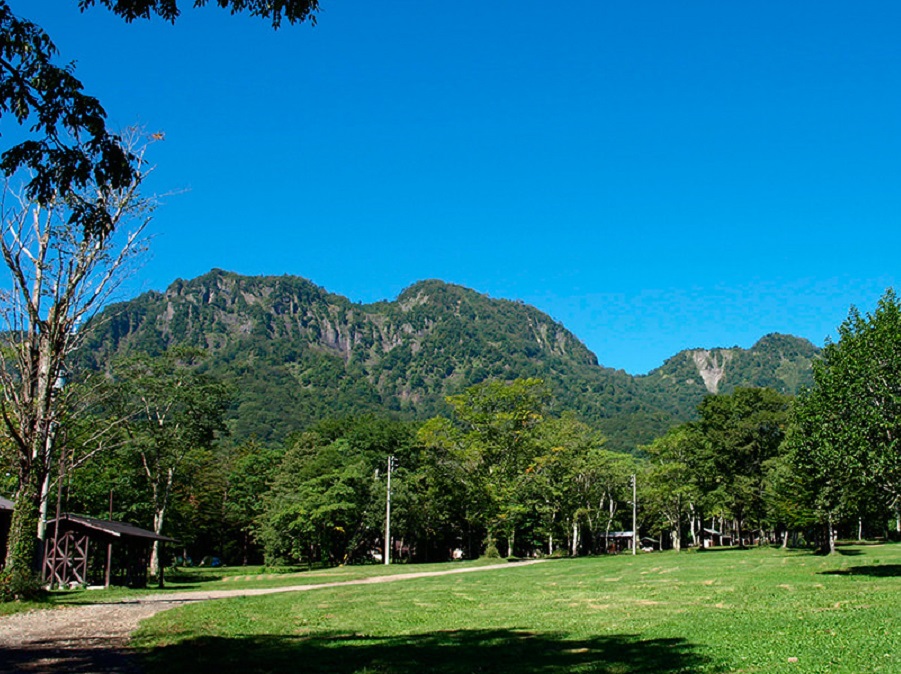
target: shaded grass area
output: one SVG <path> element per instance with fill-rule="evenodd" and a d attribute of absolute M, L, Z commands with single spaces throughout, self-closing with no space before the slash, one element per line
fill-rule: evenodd
<path fill-rule="evenodd" d="M 806 553 L 759 549 L 720 554 L 672 553 L 551 561 L 538 566 L 413 580 L 383 585 L 355 586 L 197 604 L 159 614 L 142 625 L 135 642 L 144 655 L 147 674 L 200 671 L 384 673 L 433 672 L 768 672 L 901 672 L 901 545 L 861 546 L 859 555 L 819 557 Z"/>
<path fill-rule="evenodd" d="M 697 671 L 707 663 L 690 644 L 680 639 L 662 639 L 642 640 L 630 635 L 599 636 L 580 640 L 572 640 L 561 634 L 496 629 L 492 630 L 463 630 L 385 637 L 360 635 L 324 634 L 313 637 L 278 635 L 245 636 L 237 640 L 220 637 L 205 637 L 165 648 L 154 657 L 161 662 L 178 662 L 179 671 L 214 671 L 224 674 L 238 674 L 246 672 L 298 672 L 348 674 L 359 672 L 436 672 L 450 674 L 466 674 L 472 672 L 608 672 L 612 673 L 645 672 L 663 673 Z M 241 657 L 234 657 L 236 645 L 241 650 Z"/>

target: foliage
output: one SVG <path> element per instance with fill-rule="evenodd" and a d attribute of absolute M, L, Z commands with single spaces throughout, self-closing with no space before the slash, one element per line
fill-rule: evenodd
<path fill-rule="evenodd" d="M 813 387 L 801 395 L 796 406 L 795 426 L 789 442 L 796 469 L 806 483 L 811 505 L 821 521 L 830 526 L 844 515 L 858 511 L 863 503 L 874 496 L 873 487 L 877 492 L 876 499 L 896 511 L 901 505 L 901 360 L 901 307 L 894 292 L 889 289 L 880 300 L 874 312 L 864 316 L 854 308 L 839 329 L 839 341 L 827 343 L 821 361 L 815 364 Z"/>
<path fill-rule="evenodd" d="M 0 167 L 9 178 L 24 169 L 30 175 L 25 194 L 27 200 L 43 208 L 51 207 L 62 199 L 68 204 L 67 223 L 89 240 L 104 238 L 116 228 L 117 224 L 106 200 L 108 194 L 128 189 L 138 176 L 134 157 L 120 139 L 108 131 L 105 124 L 105 113 L 98 100 L 83 93 L 83 86 L 74 75 L 74 67 L 53 64 L 57 50 L 48 35 L 38 26 L 13 14 L 5 0 L 0 0 L 0 116 L 12 115 L 20 126 L 28 127 L 30 133 L 26 139 L 3 152 Z"/>
<path fill-rule="evenodd" d="M 271 487 L 264 497 L 262 511 L 257 521 L 257 535 L 264 548 L 267 564 L 300 561 L 335 564 L 366 560 L 382 539 L 385 502 L 385 485 L 378 472 L 389 455 L 398 456 L 401 466 L 408 466 L 412 455 L 412 430 L 402 422 L 372 417 L 359 417 L 340 420 L 330 420 L 295 438 L 272 475 Z M 404 527 L 402 517 L 397 523 L 396 531 L 403 536 Z M 403 483 L 403 469 L 400 468 L 396 483 Z"/>
<path fill-rule="evenodd" d="M 314 23 L 319 6 L 318 0 L 279 0 L 275 3 L 271 0 L 213 0 L 217 6 L 231 10 L 232 14 L 245 12 L 251 15 L 269 19 L 274 28 L 279 28 L 283 19 L 293 24 L 309 20 Z M 153 14 L 173 23 L 179 17 L 180 11 L 177 0 L 78 0 L 79 8 L 84 9 L 99 4 L 109 9 L 129 22 L 138 19 L 149 19 Z M 204 6 L 211 0 L 193 0 L 193 6 Z"/>
<path fill-rule="evenodd" d="M 194 469 L 203 465 L 220 433 L 225 432 L 223 417 L 231 398 L 231 388 L 198 371 L 203 354 L 194 349 L 176 348 L 168 351 L 161 357 L 136 356 L 117 365 L 112 372 L 112 383 L 117 393 L 114 417 L 128 420 L 124 426 L 128 438 L 114 459 L 120 472 L 135 471 L 140 475 L 153 518 L 152 530 L 161 535 L 174 491 Z M 155 541 L 150 571 L 155 574 L 158 564 L 158 546 Z"/>
<path fill-rule="evenodd" d="M 23 569 L 19 567 L 0 569 L 0 602 L 23 601 L 32 601 L 43 596 L 44 590 L 40 578 L 29 569 Z"/>
<path fill-rule="evenodd" d="M 666 530 L 671 534 L 674 549 L 680 551 L 689 517 L 695 506 L 699 504 L 702 497 L 699 476 L 700 464 L 699 455 L 707 444 L 695 425 L 687 424 L 675 428 L 643 449 L 648 456 L 640 481 L 642 509 L 658 516 L 661 521 L 651 523 L 651 532 Z"/>
<path fill-rule="evenodd" d="M 712 471 L 712 477 L 717 483 L 718 500 L 737 522 L 739 543 L 746 521 L 759 528 L 765 524 L 764 489 L 766 475 L 765 464 L 779 455 L 789 419 L 790 399 L 770 389 L 741 388 L 728 395 L 708 396 L 699 407 L 698 428 L 710 444 L 712 452 L 707 468 Z"/>

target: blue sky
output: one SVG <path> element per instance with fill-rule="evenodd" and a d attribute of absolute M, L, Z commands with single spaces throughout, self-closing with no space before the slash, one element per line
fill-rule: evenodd
<path fill-rule="evenodd" d="M 90 92 L 102 100 L 114 128 L 140 124 L 167 137 L 152 148 L 154 191 L 169 194 L 154 218 L 152 253 L 126 290 L 163 289 L 176 278 L 191 278 L 216 267 L 247 274 L 297 274 L 359 302 L 389 299 L 417 280 L 438 277 L 491 295 L 533 303 L 572 330 L 608 366 L 642 374 L 683 348 L 749 345 L 768 332 L 794 333 L 822 345 L 854 304 L 868 311 L 887 287 L 897 285 L 901 226 L 901 4 L 895 2 L 608 2 L 584 0 L 550 4 L 529 0 L 449 3 L 418 0 L 372 3 L 325 0 L 317 26 L 286 26 L 274 33 L 263 21 L 210 8 L 188 9 L 174 27 L 157 20 L 128 25 L 102 9 L 79 14 L 75 0 L 10 0 L 14 10 L 45 28 Z"/>

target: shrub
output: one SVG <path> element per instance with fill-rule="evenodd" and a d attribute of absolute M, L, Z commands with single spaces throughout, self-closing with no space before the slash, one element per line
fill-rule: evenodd
<path fill-rule="evenodd" d="M 39 577 L 28 570 L 9 569 L 0 571 L 0 602 L 7 602 L 21 600 L 32 600 L 40 598 L 45 592 Z"/>

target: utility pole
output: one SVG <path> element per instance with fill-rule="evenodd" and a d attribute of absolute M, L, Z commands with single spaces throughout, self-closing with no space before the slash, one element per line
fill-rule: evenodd
<path fill-rule="evenodd" d="M 386 501 L 386 521 L 385 530 L 384 553 L 384 565 L 390 565 L 391 561 L 391 550 L 390 546 L 391 542 L 390 531 L 391 507 L 391 478 L 393 469 L 396 467 L 396 459 L 392 456 L 388 456 L 388 463 Z"/>
<path fill-rule="evenodd" d="M 637 552 L 638 535 L 637 528 L 637 483 L 636 476 L 634 473 L 631 477 L 633 492 L 632 506 L 633 504 L 633 537 L 632 554 L 636 556 Z"/>

